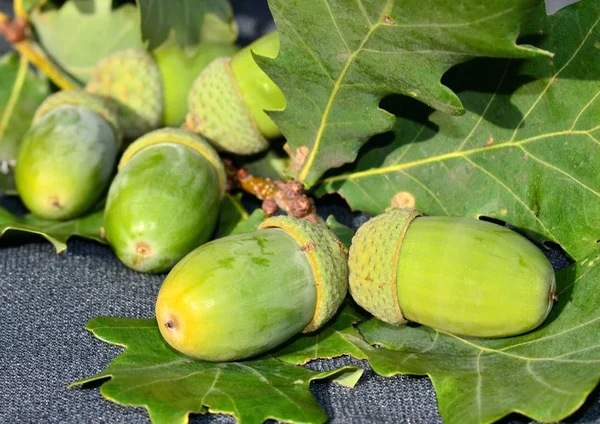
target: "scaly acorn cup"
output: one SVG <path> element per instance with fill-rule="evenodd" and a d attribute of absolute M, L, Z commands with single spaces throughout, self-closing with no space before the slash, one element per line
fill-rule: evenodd
<path fill-rule="evenodd" d="M 239 50 L 238 46 L 227 44 L 200 44 L 193 55 L 188 56 L 177 43 L 171 41 L 164 44 L 152 52 L 161 74 L 164 100 L 163 125 L 170 127 L 178 127 L 184 123 L 188 108 L 187 99 L 193 83 L 204 68 L 215 59 L 219 57 L 230 57 Z"/>
<path fill-rule="evenodd" d="M 37 109 L 30 128 L 24 137 L 23 142 L 17 161 L 15 173 L 15 183 L 22 200 L 27 208 L 36 215 L 46 219 L 63 220 L 70 219 L 82 214 L 94 206 L 105 192 L 114 170 L 121 143 L 121 138 L 116 115 L 105 104 L 101 98 L 82 91 L 61 91 L 48 97 Z"/>
<path fill-rule="evenodd" d="M 124 134 L 125 139 L 132 140 L 160 126 L 163 114 L 163 94 L 162 81 L 159 69 L 151 55 L 142 49 L 124 49 L 111 54 L 98 63 L 93 72 L 85 90 L 105 98 L 117 112 L 120 126 Z"/>
<path fill-rule="evenodd" d="M 281 132 L 264 110 L 282 110 L 285 106 L 285 99 L 282 92 L 257 64 L 252 53 L 272 58 L 277 55 L 279 48 L 279 37 L 277 32 L 271 32 L 238 52 L 231 58 L 220 58 L 213 61 L 196 79 L 189 94 L 188 103 L 189 112 L 186 119 L 185 128 L 208 137 L 219 150 L 242 155 L 251 155 L 267 149 L 269 145 L 268 139 L 281 136 Z"/>
<path fill-rule="evenodd" d="M 347 290 L 348 271 L 346 250 L 341 243 L 326 227 L 301 219 L 280 216 L 268 219 L 255 231 L 218 239 L 201 246 L 183 259 L 168 275 L 159 292 L 156 304 L 157 321 L 162 335 L 173 348 L 187 355 L 209 361 L 226 361 L 243 359 L 263 353 L 284 342 L 297 333 L 315 331 L 331 318 L 344 300 Z"/>
<path fill-rule="evenodd" d="M 423 217 L 414 209 L 394 209 L 369 221 L 360 228 L 353 239 L 349 254 L 350 292 L 355 301 L 378 319 L 394 325 L 398 325 L 411 321 L 455 334 L 478 337 L 503 337 L 524 333 L 538 327 L 550 312 L 555 296 L 555 275 L 550 263 L 536 246 L 520 235 L 504 227 L 475 219 L 446 217 Z"/>
<path fill-rule="evenodd" d="M 165 128 L 148 133 L 131 144 L 124 153 L 119 164 L 119 171 L 110 187 L 105 210 L 104 225 L 105 236 L 119 259 L 130 268 L 142 272 L 167 272 L 186 254 L 209 239 L 216 225 L 221 200 L 225 190 L 226 177 L 223 165 L 216 151 L 201 137 L 179 129 Z"/>

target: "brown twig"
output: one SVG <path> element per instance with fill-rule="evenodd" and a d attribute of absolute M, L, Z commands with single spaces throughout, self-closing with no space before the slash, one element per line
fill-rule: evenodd
<path fill-rule="evenodd" d="M 280 209 L 284 211 L 289 215 L 294 217 L 307 219 L 313 222 L 318 222 L 314 201 L 304 193 L 302 184 L 297 181 L 282 182 L 251 175 L 247 170 L 243 169 L 235 170 L 230 161 L 226 165 L 227 172 L 231 179 L 230 185 L 239 187 L 246 192 L 263 201 L 262 208 L 266 215 L 270 216 L 276 213 Z"/>
<path fill-rule="evenodd" d="M 18 43 L 23 41 L 27 39 L 30 33 L 30 28 L 27 20 L 20 17 L 17 17 L 11 20 L 4 15 L 0 17 L 0 33 L 6 40 L 12 44 Z"/>

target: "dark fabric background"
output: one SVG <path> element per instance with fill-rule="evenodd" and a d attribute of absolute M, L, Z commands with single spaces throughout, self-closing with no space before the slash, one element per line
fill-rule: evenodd
<path fill-rule="evenodd" d="M 103 399 L 97 388 L 67 389 L 69 382 L 100 372 L 122 349 L 99 341 L 84 329 L 86 321 L 96 316 L 153 317 L 154 299 L 164 277 L 135 273 L 121 264 L 106 246 L 80 240 L 69 242 L 69 250 L 58 257 L 50 244 L 36 238 L 30 243 L 9 241 L 2 239 L 0 253 L 0 423 L 145 423 L 149 420 L 144 409 L 122 407 Z M 325 382 L 312 383 L 311 390 L 334 423 L 441 423 L 432 386 L 429 379 L 405 376 L 383 378 L 374 374 L 365 362 L 347 358 L 313 362 L 310 367 L 319 370 L 358 363 L 367 370 L 354 390 Z M 234 1 L 242 39 L 247 41 L 259 33 L 272 28 L 265 0 L 255 1 Z M 336 197 L 329 197 L 319 203 L 320 214 L 335 214 L 341 222 L 356 228 L 366 220 L 364 215 L 352 213 Z M 566 422 L 589 423 L 600 422 L 600 401 L 597 389 L 580 411 Z M 233 422 L 229 416 L 208 415 L 191 417 L 193 423 Z M 566 265 L 565 259 L 556 250 L 549 254 L 556 269 Z M 22 210 L 16 199 L 0 198 L 0 204 L 13 210 Z M 530 421 L 513 414 L 503 422 L 525 423 Z M 10 0 L 1 0 L 0 9 L 10 10 Z M 0 42 L 0 49 L 7 49 Z"/>

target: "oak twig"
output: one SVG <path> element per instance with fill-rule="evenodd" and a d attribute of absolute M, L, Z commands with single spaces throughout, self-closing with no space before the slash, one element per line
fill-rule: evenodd
<path fill-rule="evenodd" d="M 20 17 L 15 17 L 17 18 L 11 20 L 5 15 L 0 15 L 0 33 L 8 42 L 12 44 L 19 43 L 27 39 L 30 33 L 30 29 L 27 20 Z"/>
<path fill-rule="evenodd" d="M 289 215 L 298 218 L 304 218 L 316 223 L 318 219 L 314 202 L 311 198 L 304 193 L 302 184 L 297 181 L 288 181 L 290 182 L 277 181 L 252 175 L 245 169 L 235 169 L 230 161 L 226 160 L 225 162 L 229 183 L 229 188 L 236 186 L 262 201 L 262 208 L 266 215 L 270 216 L 276 213 L 280 209 L 284 211 Z"/>

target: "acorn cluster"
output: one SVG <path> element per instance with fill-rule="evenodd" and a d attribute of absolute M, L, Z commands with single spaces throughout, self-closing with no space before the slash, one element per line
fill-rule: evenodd
<path fill-rule="evenodd" d="M 316 331 L 334 315 L 349 293 L 358 304 L 378 318 L 393 325 L 415 322 L 455 334 L 477 337 L 504 337 L 527 332 L 543 323 L 554 302 L 555 278 L 551 265 L 534 244 L 505 227 L 472 219 L 422 216 L 415 209 L 393 209 L 369 221 L 357 231 L 349 251 L 322 222 L 283 216 L 266 219 L 258 230 L 209 241 L 215 231 L 221 201 L 227 189 L 227 174 L 219 152 L 250 156 L 268 148 L 269 140 L 282 135 L 264 110 L 282 110 L 285 106 L 285 96 L 256 63 L 254 54 L 275 58 L 279 48 L 278 33 L 272 32 L 241 51 L 232 46 L 207 46 L 193 58 L 183 58 L 168 48 L 149 53 L 133 49 L 116 52 L 99 63 L 85 89 L 54 93 L 40 106 L 25 137 L 16 165 L 15 182 L 24 204 L 37 216 L 53 220 L 68 220 L 91 210 L 106 196 L 103 233 L 121 262 L 138 272 L 168 272 L 155 305 L 160 332 L 170 345 L 187 355 L 210 361 L 237 360 L 264 353 L 299 333 Z"/>

